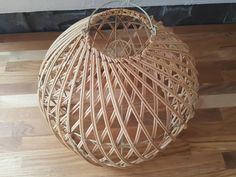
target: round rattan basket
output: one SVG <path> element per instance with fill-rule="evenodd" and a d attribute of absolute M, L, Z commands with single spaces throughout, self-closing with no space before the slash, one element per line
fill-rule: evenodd
<path fill-rule="evenodd" d="M 77 22 L 58 37 L 49 49 L 41 67 L 39 77 L 38 95 L 41 110 L 58 139 L 66 146 L 93 164 L 103 166 L 126 167 L 146 161 L 153 158 L 171 142 L 175 140 L 176 136 L 185 128 L 188 121 L 193 117 L 198 88 L 197 72 L 195 68 L 194 60 L 186 44 L 181 41 L 173 32 L 143 13 L 137 11 L 125 9 L 111 9 L 98 13 Z"/>

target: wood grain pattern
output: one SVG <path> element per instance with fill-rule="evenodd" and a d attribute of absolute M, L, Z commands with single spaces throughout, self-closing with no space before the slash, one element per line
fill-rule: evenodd
<path fill-rule="evenodd" d="M 189 44 L 195 56 L 200 76 L 200 99 L 205 100 L 204 104 L 200 104 L 194 119 L 188 124 L 188 129 L 181 134 L 177 140 L 156 158 L 139 166 L 125 170 L 92 166 L 82 159 L 77 157 L 58 142 L 50 130 L 39 111 L 35 97 L 37 85 L 37 67 L 40 63 L 47 47 L 42 45 L 29 46 L 36 43 L 49 44 L 58 36 L 58 33 L 17 34 L 0 36 L 0 139 L 0 176 L 5 177 L 71 177 L 75 176 L 92 177 L 139 177 L 143 176 L 152 177 L 173 177 L 177 176 L 186 177 L 194 177 L 198 176 L 203 177 L 236 177 L 236 162 L 235 158 L 236 146 L 236 84 L 235 80 L 236 66 L 236 25 L 207 25 L 209 26 L 179 27 L 173 28 L 183 40 Z"/>

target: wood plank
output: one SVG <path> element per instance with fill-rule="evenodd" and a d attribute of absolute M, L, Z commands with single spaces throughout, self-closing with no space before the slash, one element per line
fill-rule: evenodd
<path fill-rule="evenodd" d="M 20 61 L 14 62 L 8 62 L 5 69 L 6 72 L 26 72 L 35 73 L 37 74 L 39 72 L 40 66 L 42 62 L 42 60 L 37 60 L 35 61 L 22 61 L 18 62 Z"/>
<path fill-rule="evenodd" d="M 210 109 L 200 109 L 196 110 L 196 112 L 193 120 L 191 121 L 204 122 L 211 122 L 220 121 L 222 120 L 222 116 L 220 111 L 221 110 L 217 108 L 214 108 Z"/>
<path fill-rule="evenodd" d="M 226 81 L 227 82 L 232 81 L 236 81 L 236 70 L 230 70 L 228 71 L 222 71 L 222 76 L 225 82 Z"/>
<path fill-rule="evenodd" d="M 236 25 L 234 24 L 215 24 L 217 25 L 211 24 L 213 25 L 197 25 L 179 26 L 173 27 L 175 33 L 180 34 L 192 33 L 190 34 L 198 33 L 206 33 L 208 34 L 213 32 L 216 33 L 234 32 L 236 31 Z"/>
<path fill-rule="evenodd" d="M 219 152 L 236 151 L 236 141 L 231 141 L 233 140 L 227 141 L 223 141 L 224 140 L 220 141 L 215 141 L 209 142 L 205 141 L 201 142 L 190 142 L 190 145 L 192 153 L 199 153 Z"/>
<path fill-rule="evenodd" d="M 0 73 L 0 85 L 3 84 L 11 84 L 18 83 L 16 84 L 21 83 L 35 83 L 37 81 L 38 77 L 38 72 L 34 73 L 24 72 L 2 72 L 4 73 Z"/>
<path fill-rule="evenodd" d="M 223 152 L 223 157 L 225 162 L 226 168 L 232 169 L 232 168 L 236 169 L 236 151 L 231 151 L 233 152 Z"/>
<path fill-rule="evenodd" d="M 8 34 L 0 34 L 0 43 L 13 42 L 30 41 L 36 41 L 49 40 L 53 40 L 58 37 L 61 33 L 62 32 L 34 32 L 32 33 L 24 33 Z"/>
<path fill-rule="evenodd" d="M 19 108 L 28 107 L 33 107 L 38 106 L 37 95 L 35 94 L 26 94 L 24 95 L 7 95 L 9 96 L 3 95 L 5 96 L 0 96 L 0 108 L 14 108 L 21 107 Z"/>
<path fill-rule="evenodd" d="M 236 81 L 231 81 L 227 82 L 211 83 L 202 83 L 200 86 L 199 94 L 202 95 L 212 95 L 225 94 L 236 93 Z"/>
<path fill-rule="evenodd" d="M 47 50 L 26 50 L 24 51 L 10 51 L 0 52 L 0 60 L 4 60 L 2 59 L 9 61 L 24 61 L 39 60 L 43 60 L 43 59 L 45 55 Z"/>
<path fill-rule="evenodd" d="M 43 40 L 41 41 L 30 41 L 14 42 L 0 43 L 0 52 L 11 51 L 28 50 L 45 50 L 49 48 L 53 41 L 54 40 Z"/>
<path fill-rule="evenodd" d="M 26 83 L 22 82 L 23 83 L 18 83 L 4 84 L 0 84 L 0 96 L 3 95 L 17 95 L 30 94 L 34 93 L 34 95 L 37 91 L 37 83 L 35 82 L 31 82 L 27 83 L 26 81 Z"/>
<path fill-rule="evenodd" d="M 36 136 L 42 136 L 51 135 L 52 133 L 48 125 L 47 126 L 47 121 L 45 120 L 38 107 L 16 108 L 5 108 L 1 107 L 0 110 L 1 114 L 0 115 L 1 122 L 0 123 L 0 138 L 12 138 L 10 137 L 16 138 L 29 137 Z"/>
<path fill-rule="evenodd" d="M 198 104 L 197 102 L 197 107 L 200 109 L 205 108 L 203 109 L 216 108 L 228 107 L 232 107 L 236 106 L 236 101 L 235 103 L 236 98 L 236 94 L 234 93 L 230 94 L 226 94 L 214 95 L 206 95 L 199 97 Z"/>

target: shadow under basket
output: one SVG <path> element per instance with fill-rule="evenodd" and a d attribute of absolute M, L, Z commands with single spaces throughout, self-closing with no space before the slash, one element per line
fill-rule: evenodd
<path fill-rule="evenodd" d="M 193 117 L 195 105 L 198 97 L 197 93 L 199 85 L 194 60 L 187 47 L 173 32 L 154 20 L 149 20 L 143 13 L 126 9 L 113 9 L 101 12 L 78 22 L 73 25 L 58 37 L 49 49 L 40 70 L 38 95 L 41 110 L 57 138 L 66 146 L 93 164 L 103 166 L 111 166 L 121 168 L 131 166 L 151 159 L 166 147 L 186 126 L 188 121 Z"/>

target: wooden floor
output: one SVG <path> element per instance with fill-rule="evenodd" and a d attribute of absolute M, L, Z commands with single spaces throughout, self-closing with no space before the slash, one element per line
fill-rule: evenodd
<path fill-rule="evenodd" d="M 200 90 L 200 98 L 195 118 L 190 122 L 187 130 L 181 133 L 176 142 L 171 144 L 163 154 L 151 161 L 129 169 L 122 170 L 118 169 L 97 167 L 89 164 L 81 158 L 77 157 L 63 146 L 59 142 L 51 133 L 37 106 L 36 91 L 37 74 L 46 50 L 59 33 L 44 33 L 0 35 L 0 176 L 5 177 L 16 177 L 20 176 L 25 177 L 137 177 L 173 177 L 177 176 L 184 177 L 236 177 L 236 25 L 211 25 L 209 26 L 175 27 L 174 29 L 191 48 L 197 62 L 197 68 L 199 72 Z"/>

